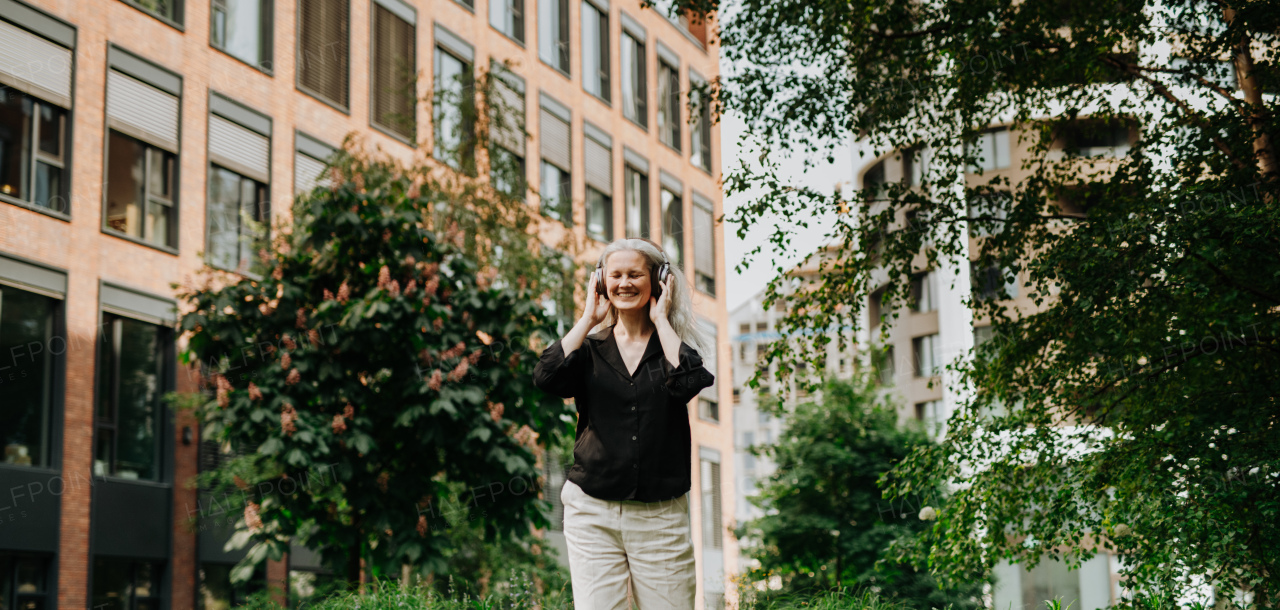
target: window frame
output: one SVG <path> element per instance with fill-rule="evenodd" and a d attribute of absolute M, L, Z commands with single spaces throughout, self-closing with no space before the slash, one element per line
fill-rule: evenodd
<path fill-rule="evenodd" d="M 261 197 L 254 205 L 263 219 L 257 221 L 263 225 L 264 234 L 260 238 L 268 245 L 271 237 L 271 187 L 269 183 L 264 183 L 230 168 L 225 167 L 210 160 L 207 187 L 210 191 L 206 196 L 206 221 L 204 262 L 211 267 L 257 279 L 262 277 L 260 273 L 252 271 L 253 263 L 251 259 L 243 272 L 239 270 L 245 259 L 239 260 L 236 267 L 228 268 L 213 261 L 211 250 L 214 223 L 211 218 L 213 197 L 211 193 L 214 181 L 212 174 L 218 170 L 225 171 L 235 175 L 240 179 L 238 191 L 243 194 L 243 185 L 246 180 L 254 185 L 254 192 Z M 245 239 L 243 217 L 237 214 L 237 244 Z M 244 201 L 237 201 L 238 209 L 243 210 Z"/>
<path fill-rule="evenodd" d="M 567 78 L 571 78 L 571 67 L 572 47 L 570 33 L 570 5 L 569 0 L 538 0 L 537 30 L 538 44 L 538 57 L 541 62 Z M 563 66 L 555 64 L 543 55 L 542 42 L 544 38 L 552 41 L 557 62 L 563 62 Z M 542 6 L 553 7 L 557 14 L 547 16 L 555 19 L 543 19 Z M 550 28 L 554 25 L 558 32 L 550 30 L 544 32 L 543 24 Z M 560 37 L 554 37 L 558 33 Z"/>
<path fill-rule="evenodd" d="M 693 72 L 690 67 L 690 88 L 688 96 L 688 103 L 690 107 L 690 147 L 689 158 L 690 164 L 708 174 L 712 174 L 711 117 L 711 109 L 710 102 L 704 99 L 705 95 L 697 92 L 694 82 L 703 87 L 708 86 L 705 79 Z M 698 113 L 695 115 L 693 106 L 695 97 L 698 98 Z M 700 158 L 702 162 L 695 161 L 695 158 Z"/>
<path fill-rule="evenodd" d="M 714 204 L 694 190 L 692 200 L 691 214 L 698 214 L 700 210 L 708 215 L 708 235 L 704 236 L 694 235 L 695 243 L 693 250 L 694 285 L 695 289 L 714 298 L 717 293 L 715 219 Z M 698 266 L 698 249 L 696 244 L 701 242 L 705 238 L 711 247 L 711 263 L 712 275 L 708 276 L 702 273 Z M 697 232 L 696 216 L 694 216 L 690 226 L 691 231 Z"/>
<path fill-rule="evenodd" d="M 94 577 L 98 571 L 98 561 L 125 562 L 129 565 L 128 600 L 122 600 L 123 606 L 122 610 L 132 610 L 137 607 L 139 599 L 155 601 L 153 608 L 167 608 L 166 598 L 164 594 L 165 590 L 167 570 L 164 561 L 152 561 L 145 559 L 139 559 L 93 555 L 91 562 L 90 576 L 88 586 L 90 595 L 89 599 L 91 604 L 94 598 L 95 588 Z M 136 594 L 139 571 L 139 566 L 148 566 L 152 572 L 152 594 L 140 599 Z"/>
<path fill-rule="evenodd" d="M 0 462 L 0 469 L 21 468 L 21 472 L 40 471 L 56 472 L 61 470 L 62 461 L 63 417 L 65 406 L 66 345 L 60 353 L 53 352 L 53 337 L 67 337 L 65 317 L 66 307 L 65 294 L 9 280 L 0 275 L 0 314 L 4 307 L 4 292 L 15 290 L 53 299 L 49 332 L 50 339 L 44 348 L 50 355 L 48 388 L 49 398 L 44 417 L 48 429 L 41 441 L 48 458 L 41 465 L 17 466 Z M 66 271 L 50 268 L 49 271 L 61 274 L 65 282 Z M 38 266 L 21 259 L 17 259 L 20 264 L 25 263 Z M 0 261 L 11 256 L 2 255 Z"/>
<path fill-rule="evenodd" d="M 566 227 L 573 227 L 572 172 L 563 168 L 540 155 L 539 182 L 539 211 L 545 217 L 561 223 Z M 545 197 L 541 195 L 547 190 L 545 169 L 548 166 L 560 172 L 562 176 L 557 199 L 561 209 L 557 211 L 557 215 L 550 214 Z"/>
<path fill-rule="evenodd" d="M 239 62 L 270 76 L 274 76 L 274 4 L 275 0 L 259 0 L 259 29 L 258 36 L 259 58 L 256 64 L 249 62 L 226 49 L 224 45 L 216 43 L 214 34 L 215 30 L 217 5 L 222 3 L 224 12 L 226 0 L 211 0 L 209 7 L 210 13 L 210 25 L 209 43 L 210 47 Z"/>
<path fill-rule="evenodd" d="M 163 395 L 174 389 L 175 353 L 173 329 L 168 325 L 99 308 L 99 332 L 96 338 L 94 396 L 92 422 L 93 427 L 92 468 L 96 469 L 98 444 L 101 439 L 100 430 L 109 428 L 112 432 L 111 458 L 101 474 L 94 471 L 94 475 L 118 481 L 139 482 L 146 484 L 163 484 L 169 482 L 174 467 L 165 458 L 171 447 L 167 432 L 173 420 L 163 405 Z M 149 479 L 120 477 L 115 474 L 119 453 L 119 401 L 120 345 L 118 329 L 125 319 L 154 326 L 158 329 L 157 342 L 158 379 L 161 387 L 157 390 L 155 432 L 156 445 L 154 453 L 156 476 Z M 111 370 L 107 371 L 102 356 L 102 345 L 107 338 L 106 327 L 108 323 L 112 324 L 112 344 Z M 102 400 L 110 400 L 110 413 L 108 418 L 100 418 L 98 412 Z M 103 375 L 110 375 L 109 386 L 110 397 L 103 397 Z"/>
<path fill-rule="evenodd" d="M 628 66 L 624 59 L 623 50 L 629 39 L 634 46 L 633 54 L 634 62 L 630 69 L 632 79 L 633 101 L 636 108 L 634 117 L 627 116 L 627 98 L 625 89 L 620 92 L 623 118 L 647 132 L 649 128 L 648 120 L 649 110 L 648 104 L 647 69 L 647 48 L 644 40 L 638 40 L 635 34 L 624 28 L 619 36 L 619 56 L 621 73 L 619 79 L 620 89 L 628 84 Z"/>
<path fill-rule="evenodd" d="M 658 68 L 657 73 L 658 83 L 656 95 L 657 103 L 655 121 L 660 142 L 678 153 L 682 153 L 683 128 L 681 118 L 682 114 L 680 110 L 680 86 L 679 65 L 673 66 L 660 56 L 658 60 Z M 663 89 L 664 79 L 668 88 L 667 95 L 663 96 Z M 666 71 L 670 71 L 670 77 L 663 79 Z M 668 142 L 669 137 L 674 138 L 674 142 Z M 668 116 L 668 120 L 664 122 L 663 116 Z M 671 108 L 664 108 L 669 104 Z"/>
<path fill-rule="evenodd" d="M 180 233 L 178 229 L 181 219 L 181 202 L 178 196 L 180 194 L 181 154 L 169 151 L 156 145 L 134 137 L 126 133 L 107 126 L 104 147 L 104 169 L 108 174 L 111 155 L 110 142 L 113 133 L 142 145 L 144 165 L 141 194 L 142 211 L 140 215 L 140 222 L 143 234 L 139 237 L 111 228 L 108 223 L 108 189 L 103 188 L 103 198 L 101 228 L 103 233 L 172 254 L 178 255 L 180 246 Z M 160 244 L 149 240 L 145 230 L 147 217 L 151 209 L 152 196 L 151 192 L 152 160 L 152 151 L 173 156 L 170 200 L 167 204 L 170 209 L 170 234 L 173 244 Z"/>
<path fill-rule="evenodd" d="M 0 575 L 0 580 L 7 578 L 12 583 L 18 583 L 19 563 L 25 561 L 38 563 L 43 585 L 43 590 L 32 593 L 21 592 L 15 585 L 6 598 L 0 598 L 0 607 L 12 608 L 16 609 L 27 607 L 21 601 L 33 598 L 43 598 L 44 604 L 40 608 L 50 608 L 55 605 L 49 603 L 50 594 L 56 595 L 57 576 L 56 571 L 49 569 L 53 562 L 53 558 L 42 554 L 19 551 L 0 551 L 0 566 L 6 558 L 9 562 L 10 573 L 6 575 Z"/>
<path fill-rule="evenodd" d="M 611 97 L 612 82 L 610 44 L 611 46 L 610 29 L 611 25 L 609 9 L 598 6 L 589 0 L 582 0 L 580 11 L 580 26 L 584 25 L 589 16 L 588 9 L 595 12 L 598 16 L 600 21 L 598 25 L 599 39 L 593 42 L 597 45 L 595 51 L 600 55 L 597 59 L 601 68 L 597 74 L 599 93 L 593 91 L 587 87 L 588 77 L 586 67 L 586 54 L 592 50 L 587 41 L 586 28 L 580 27 L 583 72 L 582 79 L 582 87 L 585 92 L 607 106 L 611 106 Z"/>
<path fill-rule="evenodd" d="M 30 119 L 30 141 L 21 149 L 28 157 L 28 167 L 23 168 L 28 185 L 27 200 L 20 196 L 0 193 L 0 201 L 66 221 L 71 221 L 70 192 L 71 164 L 70 160 L 71 144 L 72 110 L 60 106 L 14 87 L 5 87 L 10 91 L 19 94 L 26 100 L 30 100 L 33 109 Z M 59 159 L 50 158 L 48 154 L 40 150 L 40 110 L 44 105 L 61 112 L 62 133 L 61 142 L 61 154 Z M 58 199 L 66 211 L 53 207 L 43 207 L 35 203 L 37 175 L 40 162 L 56 167 L 62 171 L 60 191 L 50 196 L 50 201 Z"/>
<path fill-rule="evenodd" d="M 914 363 L 914 377 L 926 379 L 941 376 L 943 371 L 943 365 L 940 352 L 940 336 L 937 332 L 912 338 L 912 348 Z M 928 350 L 929 365 L 926 369 L 923 357 L 926 346 Z"/>
<path fill-rule="evenodd" d="M 295 13 L 295 47 L 294 51 L 295 77 L 295 88 L 310 97 L 346 115 L 350 115 L 351 97 L 351 65 L 353 28 L 351 16 L 352 10 L 352 0 L 340 0 L 345 3 L 347 11 L 346 18 L 346 59 L 345 84 L 346 104 L 331 99 L 321 92 L 312 89 L 302 82 L 303 71 L 299 66 L 298 58 L 304 57 L 302 46 L 303 37 L 301 33 L 303 21 L 300 17 L 301 12 L 300 3 L 305 0 L 298 0 L 299 5 Z"/>
<path fill-rule="evenodd" d="M 475 116 L 476 103 L 475 96 L 475 68 L 474 61 L 463 58 L 437 41 L 434 46 L 433 61 L 432 104 L 432 156 L 455 170 L 470 176 L 477 175 L 478 170 L 475 158 L 477 147 Z M 462 156 L 455 165 L 447 159 L 440 148 L 442 123 L 441 118 L 441 109 L 444 105 L 440 99 L 442 78 L 441 74 L 443 66 L 442 61 L 445 56 L 462 63 L 463 69 L 460 73 L 468 76 L 461 86 L 461 104 L 469 104 L 473 113 L 469 120 L 464 106 L 458 105 L 460 135 L 459 150 L 454 153 Z M 469 156 L 470 164 L 466 161 Z"/>
<path fill-rule="evenodd" d="M 407 145 L 413 146 L 416 141 L 419 124 L 417 115 L 418 105 L 417 72 L 418 30 L 415 7 L 405 5 L 414 15 L 413 20 L 406 20 L 383 2 L 376 0 L 370 0 L 369 27 L 369 122 L 371 128 Z M 410 31 L 409 42 L 411 46 L 409 57 L 411 64 L 410 71 L 413 76 L 411 83 L 412 93 L 412 100 L 409 105 L 410 115 L 407 134 L 397 131 L 398 127 L 381 122 L 378 116 L 377 97 L 377 58 L 378 54 L 377 17 L 379 10 L 385 11 L 391 19 L 398 19 L 408 25 Z M 399 95 L 393 92 L 387 95 Z"/>
<path fill-rule="evenodd" d="M 172 0 L 174 4 L 174 17 L 165 16 L 144 6 L 137 0 L 120 0 L 124 3 L 150 16 L 167 25 L 185 33 L 185 0 Z"/>
<path fill-rule="evenodd" d="M 632 163 L 626 162 L 623 168 L 623 230 L 624 236 L 629 238 L 638 236 L 648 239 L 651 234 L 651 222 L 650 177 L 648 172 L 636 167 Z M 637 175 L 640 180 L 639 184 L 640 192 L 636 197 L 640 207 L 639 213 L 640 225 L 637 229 L 639 234 L 633 234 L 627 224 L 627 217 L 631 186 L 630 175 Z"/>
<path fill-rule="evenodd" d="M 590 185 L 585 185 L 585 201 L 584 208 L 586 213 L 584 228 L 589 238 L 605 243 L 613 241 L 613 205 L 612 196 L 607 195 Z M 595 233 L 591 230 L 592 194 L 596 194 L 603 203 L 603 209 L 605 210 L 604 233 L 600 234 Z"/>
<path fill-rule="evenodd" d="M 489 15 L 488 19 L 490 27 L 501 34 L 509 40 L 522 48 L 526 48 L 526 42 L 527 36 L 526 31 L 528 23 L 524 0 L 489 0 Z M 513 20 L 517 23 L 513 28 L 519 37 L 505 31 L 494 22 L 495 9 L 501 5 L 504 12 L 513 12 Z M 519 10 L 514 9 L 515 4 L 519 4 Z"/>
<path fill-rule="evenodd" d="M 685 269 L 685 241 L 686 235 L 684 215 L 685 207 L 682 187 L 679 191 L 673 189 L 674 185 L 663 184 L 660 180 L 659 189 L 659 210 L 661 221 L 661 230 L 660 235 L 663 248 L 674 265 L 681 269 Z M 672 202 L 679 206 L 679 221 L 678 234 L 669 227 L 667 221 L 671 216 L 669 207 Z M 674 246 L 679 250 L 673 253 L 667 245 L 668 236 L 672 238 Z M 663 193 L 668 193 L 672 194 L 672 200 L 668 202 L 663 200 Z"/>

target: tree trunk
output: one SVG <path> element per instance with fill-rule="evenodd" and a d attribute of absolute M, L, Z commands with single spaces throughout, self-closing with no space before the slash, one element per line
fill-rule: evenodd
<path fill-rule="evenodd" d="M 1254 74 L 1255 67 L 1251 52 L 1251 39 L 1247 34 L 1243 34 L 1232 45 L 1232 60 L 1237 76 L 1238 84 L 1247 103 L 1248 120 L 1254 132 L 1253 149 L 1260 172 L 1264 178 L 1276 173 L 1276 159 L 1273 145 L 1265 129 L 1266 120 L 1261 88 Z M 1232 24 L 1236 16 L 1236 11 L 1229 7 L 1222 10 L 1228 26 Z"/>

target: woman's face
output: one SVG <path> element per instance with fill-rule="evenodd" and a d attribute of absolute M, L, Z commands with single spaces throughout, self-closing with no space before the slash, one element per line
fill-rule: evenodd
<path fill-rule="evenodd" d="M 612 305 L 620 311 L 641 309 L 648 305 L 651 292 L 651 276 L 647 259 L 642 253 L 632 250 L 620 250 L 609 255 L 605 264 L 605 280 L 608 297 Z"/>

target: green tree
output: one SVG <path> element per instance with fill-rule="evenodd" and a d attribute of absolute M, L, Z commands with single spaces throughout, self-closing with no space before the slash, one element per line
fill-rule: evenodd
<path fill-rule="evenodd" d="M 970 583 L 956 591 L 942 591 L 930 574 L 884 554 L 894 540 L 918 533 L 929 525 L 918 517 L 925 505 L 937 511 L 942 494 L 924 492 L 910 499 L 884 500 L 878 481 L 915 448 L 931 443 L 918 423 L 900 428 L 894 404 L 869 380 L 826 381 L 819 401 L 805 401 L 788 410 L 775 398 L 760 407 L 787 422 L 776 444 L 753 446 L 750 453 L 771 458 L 777 468 L 748 500 L 767 514 L 737 526 L 735 536 L 749 540 L 746 554 L 760 563 L 744 577 L 753 582 L 779 576 L 784 584 L 776 595 L 788 596 L 818 589 L 875 587 L 880 597 L 916 608 L 952 607 L 959 609 L 980 607 L 981 583 Z"/>
<path fill-rule="evenodd" d="M 350 137 L 330 165 L 331 184 L 296 199 L 288 223 L 277 226 L 272 246 L 259 252 L 264 274 L 256 278 L 207 269 L 202 284 L 183 287 L 184 362 L 199 368 L 209 392 L 193 407 L 202 424 L 202 435 L 241 455 L 201 478 L 219 497 L 240 496 L 244 508 L 233 544 L 254 544 L 233 575 L 242 580 L 266 557 L 279 558 L 292 541 L 319 551 L 325 563 L 349 581 L 400 575 L 404 565 L 423 576 L 445 572 L 460 543 L 535 554 L 530 527 L 546 527 L 537 458 L 544 445 L 571 428 L 572 407 L 533 388 L 531 374 L 540 350 L 557 336 L 547 303 L 572 301 L 573 243 L 561 244 L 561 253 L 540 243 L 522 193 L 496 190 L 488 180 L 446 171 L 435 160 L 409 167 L 369 153 Z M 488 129 L 476 139 L 486 146 Z M 458 506 L 469 516 L 459 522 Z"/>
<path fill-rule="evenodd" d="M 779 341 L 767 356 L 786 378 L 799 358 L 817 363 L 830 337 L 813 329 L 864 327 L 864 302 L 883 285 L 888 312 L 905 304 L 909 275 L 923 268 L 953 269 L 941 279 L 967 284 L 971 260 L 994 279 L 1030 278 L 1017 288 L 1039 308 L 1018 312 L 1003 298 L 968 299 L 976 315 L 992 320 L 999 338 L 957 362 L 950 377 L 963 401 L 942 444 L 922 446 L 900 465 L 891 490 L 905 496 L 946 483 L 957 488 L 947 511 L 906 550 L 946 579 L 980 579 L 1001 558 L 1033 564 L 1065 553 L 1073 566 L 1104 548 L 1123 557 L 1122 574 L 1137 603 L 1171 603 L 1182 594 L 1197 595 L 1192 576 L 1204 578 L 1228 604 L 1240 590 L 1261 607 L 1280 603 L 1280 317 L 1280 213 L 1276 150 L 1280 6 L 1273 2 L 1103 0 L 1099 2 L 917 1 L 700 0 L 681 3 L 692 10 L 720 10 L 722 56 L 735 68 L 717 83 L 717 104 L 738 113 L 766 154 L 735 169 L 725 180 L 727 194 L 762 192 L 729 217 L 741 236 L 758 227 L 770 236 L 740 264 L 789 252 L 798 228 L 821 223 L 835 251 L 813 283 L 797 286 L 781 275 L 768 287 L 768 302 L 790 300 L 780 332 L 801 332 L 798 346 Z M 825 157 L 852 136 L 892 164 L 911 161 L 903 183 L 867 178 L 855 202 L 795 185 L 778 171 L 778 154 Z M 993 125 L 1009 126 L 1026 161 L 1009 171 L 981 171 L 979 137 Z"/>

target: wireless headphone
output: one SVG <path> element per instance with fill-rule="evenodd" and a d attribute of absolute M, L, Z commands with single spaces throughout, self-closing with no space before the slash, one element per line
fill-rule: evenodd
<path fill-rule="evenodd" d="M 670 264 L 664 250 L 657 243 L 645 238 L 638 237 L 632 239 L 638 239 L 646 242 L 652 245 L 658 250 L 662 257 L 663 261 L 656 273 L 656 277 L 651 283 L 651 293 L 654 299 L 661 297 L 663 283 L 670 274 Z M 592 275 L 595 279 L 596 284 L 596 292 L 600 295 L 607 297 L 607 291 L 603 275 L 604 255 L 602 254 Z"/>

